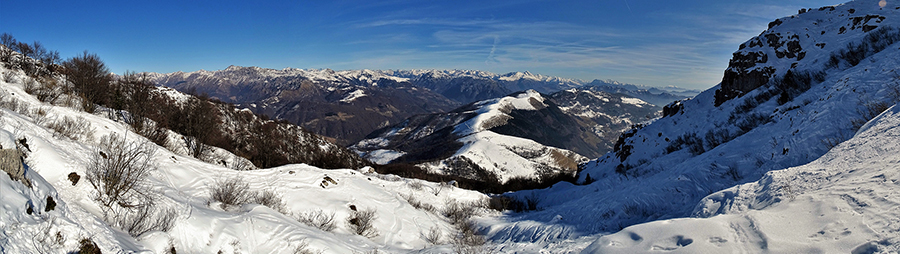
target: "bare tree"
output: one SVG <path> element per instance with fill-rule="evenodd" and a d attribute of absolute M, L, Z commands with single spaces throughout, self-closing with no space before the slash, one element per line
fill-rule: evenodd
<path fill-rule="evenodd" d="M 199 98 L 192 98 L 184 105 L 182 114 L 185 133 L 188 147 L 191 152 L 193 157 L 201 159 L 210 152 L 212 148 L 209 144 L 213 143 L 219 133 L 216 129 L 222 119 L 215 105 L 207 101 L 204 96 Z"/>
<path fill-rule="evenodd" d="M 111 80 L 110 71 L 99 57 L 95 54 L 90 54 L 84 50 L 83 55 L 74 57 L 69 59 L 63 63 L 67 81 L 72 83 L 74 91 L 82 98 L 82 109 L 87 112 L 93 113 L 95 108 L 95 104 L 104 105 L 108 102 L 109 84 Z"/>
<path fill-rule="evenodd" d="M 12 47 L 16 44 L 17 44 L 17 40 L 11 35 L 7 33 L 2 33 L 4 34 L 0 34 L 0 44 L 2 44 L 6 46 L 11 48 Z"/>
<path fill-rule="evenodd" d="M 33 54 L 33 50 L 31 46 L 27 43 L 23 42 L 18 42 L 15 47 L 14 49 L 23 55 L 19 57 L 18 56 L 18 61 L 15 62 L 14 65 L 25 70 L 26 73 L 29 73 L 28 69 L 29 65 L 27 63 L 27 57 Z"/>
<path fill-rule="evenodd" d="M 7 33 L 2 33 L 4 34 L 0 34 L 0 44 L 3 44 L 5 47 L 0 48 L 0 61 L 8 64 L 12 64 L 12 52 L 14 52 L 14 47 L 16 47 L 18 43 L 16 39 L 11 35 Z"/>

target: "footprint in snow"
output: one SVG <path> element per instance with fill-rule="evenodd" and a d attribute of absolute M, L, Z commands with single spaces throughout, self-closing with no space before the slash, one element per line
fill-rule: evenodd
<path fill-rule="evenodd" d="M 678 236 L 671 237 L 660 241 L 654 244 L 651 248 L 651 250 L 658 251 L 672 251 L 682 247 L 685 247 L 693 243 L 693 240 L 689 238 L 685 238 L 685 237 L 681 235 L 676 235 Z"/>

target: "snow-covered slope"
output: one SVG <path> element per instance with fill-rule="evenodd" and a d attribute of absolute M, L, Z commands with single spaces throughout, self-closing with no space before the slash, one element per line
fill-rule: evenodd
<path fill-rule="evenodd" d="M 105 253 L 166 253 L 173 247 L 179 253 L 294 253 L 302 243 L 307 243 L 306 250 L 334 253 L 369 252 L 375 250 L 396 253 L 419 251 L 427 247 L 426 252 L 447 252 L 451 247 L 447 245 L 434 246 L 425 240 L 425 235 L 433 228 L 443 234 L 442 243 L 448 243 L 456 230 L 440 212 L 449 201 L 471 202 L 484 200 L 486 195 L 445 185 L 347 169 L 325 170 L 305 165 L 292 165 L 248 171 L 237 171 L 177 154 L 151 143 L 128 129 L 127 125 L 106 118 L 106 114 L 89 114 L 66 107 L 43 104 L 23 90 L 23 84 L 27 78 L 21 71 L 0 68 L 0 144 L 5 148 L 15 148 L 18 141 L 24 139 L 27 169 L 25 175 L 32 187 L 13 180 L 5 173 L 0 174 L 0 253 L 21 253 L 66 252 L 78 249 L 81 239 L 90 239 Z M 155 167 L 141 183 L 156 197 L 157 206 L 174 209 L 173 227 L 166 232 L 152 231 L 133 238 L 121 230 L 108 226 L 100 204 L 95 199 L 97 192 L 86 178 L 86 169 L 96 155 L 101 138 L 110 134 L 124 135 L 127 141 L 146 143 L 156 154 L 149 159 Z M 284 211 L 280 212 L 265 206 L 250 204 L 224 210 L 215 202 L 209 203 L 210 191 L 222 179 L 239 179 L 247 183 L 251 191 L 270 191 L 283 198 Z M 374 228 L 377 235 L 367 238 L 352 233 L 346 221 L 354 208 L 375 210 Z M 328 232 L 298 222 L 297 215 L 315 211 L 334 214 L 335 230 Z M 47 127 L 66 117 L 84 122 L 79 135 L 65 136 Z M 433 206 L 436 210 L 416 209 L 411 203 Z M 75 185 L 70 181 L 72 172 L 81 178 Z M 47 211 L 49 196 L 54 200 L 55 208 Z M 327 179 L 335 181 L 323 187 Z M 410 201 L 409 196 L 420 199 L 415 202 Z"/>
<path fill-rule="evenodd" d="M 612 235 L 603 236 L 586 249 L 583 253 L 635 253 L 653 251 L 671 251 L 681 253 L 808 253 L 812 252 L 833 253 L 895 253 L 900 251 L 900 233 L 896 230 L 900 219 L 900 174 L 897 169 L 900 156 L 900 104 L 894 106 L 867 124 L 851 139 L 839 145 L 817 160 L 801 166 L 768 172 L 760 180 L 722 190 L 705 197 L 693 211 L 693 218 L 663 220 L 632 226 Z"/>
<path fill-rule="evenodd" d="M 548 232 L 577 235 L 610 232 L 635 224 L 655 220 L 690 216 L 697 203 L 707 195 L 733 186 L 758 180 L 769 171 L 806 164 L 826 153 L 833 145 L 847 139 L 864 123 L 887 106 L 900 100 L 898 77 L 900 53 L 895 43 L 900 36 L 893 27 L 900 27 L 898 4 L 888 2 L 884 8 L 879 7 L 879 1 L 851 1 L 842 5 L 802 11 L 797 15 L 780 19 L 758 37 L 750 39 L 740 50 L 732 62 L 732 68 L 772 70 L 771 77 L 755 88 L 731 97 L 715 96 L 722 89 L 733 89 L 724 83 L 700 94 L 692 99 L 669 105 L 666 116 L 623 134 L 614 151 L 587 164 L 579 179 L 582 184 L 590 177 L 592 183 L 580 186 L 561 184 L 548 189 L 534 192 L 540 199 L 540 211 L 516 215 L 516 220 L 531 220 L 543 223 Z M 514 225 L 495 225 L 495 231 L 516 233 L 496 237 L 499 241 L 517 239 L 526 232 L 516 230 Z M 753 50 L 763 54 L 748 66 L 741 60 L 744 53 Z M 730 80 L 727 74 L 724 80 L 734 83 L 757 81 L 740 79 Z M 878 43 L 891 45 L 879 48 Z M 790 45 L 800 45 L 801 51 Z"/>
<path fill-rule="evenodd" d="M 384 163 L 392 161 L 399 162 L 415 163 L 433 173 L 452 175 L 475 179 L 483 172 L 496 176 L 501 184 L 512 178 L 535 179 L 547 174 L 573 174 L 585 157 L 568 150 L 559 148 L 566 146 L 544 143 L 550 141 L 564 144 L 573 140 L 581 141 L 580 129 L 574 119 L 566 115 L 537 91 L 530 90 L 500 98 L 477 102 L 447 113 L 415 116 L 398 125 L 380 130 L 352 147 L 368 158 Z"/>

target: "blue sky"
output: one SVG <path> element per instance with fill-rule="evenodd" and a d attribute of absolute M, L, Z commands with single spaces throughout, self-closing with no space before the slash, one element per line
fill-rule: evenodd
<path fill-rule="evenodd" d="M 708 1 L 627 0 L 591 1 L 287 1 L 21 1 L 0 0 L 0 32 L 8 32 L 21 41 L 39 41 L 67 58 L 86 50 L 99 55 L 114 72 L 135 71 L 165 72 L 225 69 L 228 65 L 257 66 L 268 68 L 395 69 L 474 69 L 501 73 L 521 71 L 579 79 L 611 79 L 623 82 L 659 86 L 673 85 L 688 88 L 705 89 L 719 82 L 732 52 L 743 42 L 763 31 L 769 21 L 797 13 L 798 9 L 837 4 L 841 1 L 775 0 L 749 1 L 728 0 Z"/>

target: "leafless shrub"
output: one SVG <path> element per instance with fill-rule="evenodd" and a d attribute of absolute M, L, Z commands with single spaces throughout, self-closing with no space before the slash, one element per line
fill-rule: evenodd
<path fill-rule="evenodd" d="M 483 253 L 486 241 L 482 235 L 478 234 L 476 226 L 472 223 L 467 221 L 463 223 L 455 224 L 459 234 L 452 240 L 454 250 L 458 253 Z"/>
<path fill-rule="evenodd" d="M 826 147 L 829 151 L 844 141 L 848 139 L 843 132 L 839 132 L 836 136 L 824 138 L 825 139 L 820 140 L 821 143 L 826 146 Z"/>
<path fill-rule="evenodd" d="M 220 206 L 223 210 L 227 210 L 229 207 L 242 205 L 247 203 L 251 198 L 250 188 L 249 184 L 237 177 L 230 178 L 216 180 L 211 187 L 210 194 L 210 200 L 220 202 Z"/>
<path fill-rule="evenodd" d="M 298 217 L 298 221 L 306 225 L 317 228 L 321 230 L 329 232 L 335 230 L 336 226 L 334 222 L 334 213 L 327 214 L 321 210 L 317 210 L 301 213 L 300 213 Z"/>
<path fill-rule="evenodd" d="M 23 107 L 20 107 L 21 114 L 24 114 L 32 118 L 35 123 L 39 125 L 44 125 L 48 121 L 47 117 L 48 109 L 42 105 L 36 108 L 32 109 L 28 108 L 27 106 L 23 105 Z"/>
<path fill-rule="evenodd" d="M 253 203 L 263 205 L 268 207 L 283 214 L 287 214 L 287 208 L 283 201 L 282 197 L 275 192 L 271 190 L 254 191 L 250 189 L 250 185 L 238 177 L 216 179 L 210 188 L 210 201 L 219 202 L 221 209 L 226 210 L 235 207 Z"/>
<path fill-rule="evenodd" d="M 418 209 L 424 210 L 429 212 L 433 212 L 437 209 L 436 208 L 430 204 L 421 202 L 417 199 L 416 199 L 414 195 L 410 194 L 411 195 L 405 196 L 405 197 L 408 203 L 415 208 Z"/>
<path fill-rule="evenodd" d="M 897 81 L 887 85 L 887 96 L 891 101 L 895 103 L 900 102 L 900 83 Z M 899 79 L 895 76 L 895 80 Z"/>
<path fill-rule="evenodd" d="M 455 225 L 456 224 L 465 223 L 472 217 L 476 214 L 478 206 L 477 203 L 472 203 L 458 202 L 454 200 L 448 200 L 442 212 L 444 216 L 450 219 L 451 223 Z"/>
<path fill-rule="evenodd" d="M 792 202 L 795 198 L 796 194 L 792 189 L 791 186 L 787 183 L 786 183 L 783 185 L 778 187 L 778 190 L 780 190 L 784 196 L 789 198 Z"/>
<path fill-rule="evenodd" d="M 23 104 L 17 99 L 13 97 L 9 96 L 5 96 L 3 97 L 8 97 L 8 99 L 4 98 L 0 98 L 0 107 L 6 108 L 7 109 L 11 111 L 21 113 L 19 109 L 28 107 Z"/>
<path fill-rule="evenodd" d="M 126 209 L 122 211 L 108 215 L 108 220 L 115 224 L 115 226 L 127 232 L 133 237 L 137 237 L 152 231 L 169 231 L 174 225 L 177 214 L 175 208 L 160 208 L 155 204 L 151 202 L 132 209 Z"/>
<path fill-rule="evenodd" d="M 86 112 L 93 113 L 97 104 L 101 105 L 105 105 L 109 102 L 110 86 L 111 79 L 109 70 L 96 54 L 89 54 L 86 50 L 82 55 L 71 58 L 62 63 L 64 67 L 67 81 L 73 85 L 74 92 L 78 94 L 82 99 L 81 108 Z"/>
<path fill-rule="evenodd" d="M 24 84 L 24 88 L 25 92 L 33 95 L 42 102 L 46 102 L 51 104 L 55 104 L 59 98 L 63 95 L 63 90 L 60 85 L 55 79 L 46 77 L 41 77 L 36 80 L 34 79 L 28 79 Z"/>
<path fill-rule="evenodd" d="M 411 189 L 416 190 L 421 190 L 424 188 L 424 184 L 422 182 L 414 180 L 412 180 L 408 182 L 408 185 Z"/>
<path fill-rule="evenodd" d="M 47 127 L 55 131 L 53 136 L 57 138 L 62 137 L 66 137 L 73 140 L 89 140 L 93 139 L 94 128 L 91 127 L 90 123 L 81 117 L 76 117 L 72 118 L 65 116 L 62 118 L 48 124 Z"/>
<path fill-rule="evenodd" d="M 863 100 L 861 103 L 862 108 L 857 108 L 858 118 L 851 120 L 851 124 L 854 130 L 857 130 L 870 120 L 877 116 L 886 110 L 891 106 L 887 102 L 871 100 L 869 101 Z"/>
<path fill-rule="evenodd" d="M 110 208 L 115 204 L 125 207 L 133 207 L 145 202 L 149 193 L 143 182 L 155 167 L 152 159 L 156 151 L 146 142 L 128 142 L 125 137 L 114 134 L 102 137 L 99 147 L 94 153 L 85 173 L 88 180 L 99 193 L 95 199 L 105 207 Z"/>
<path fill-rule="evenodd" d="M 353 233 L 369 238 L 377 236 L 378 234 L 373 225 L 374 221 L 377 218 L 375 209 L 365 209 L 363 210 L 353 211 L 350 217 L 347 218 L 347 222 L 348 226 Z"/>
<path fill-rule="evenodd" d="M 293 253 L 298 254 L 320 254 L 324 252 L 321 250 L 314 251 L 309 249 L 309 244 L 307 240 L 301 240 L 295 247 L 293 251 Z"/>
<path fill-rule="evenodd" d="M 15 81 L 15 77 L 13 73 L 9 71 L 6 71 L 3 80 L 7 83 L 12 83 Z"/>
<path fill-rule="evenodd" d="M 255 166 L 248 160 L 244 158 L 238 156 L 233 159 L 231 164 L 228 165 L 228 167 L 234 170 L 239 171 L 246 171 L 255 169 Z"/>
<path fill-rule="evenodd" d="M 287 213 L 287 208 L 283 201 L 281 196 L 271 190 L 264 190 L 262 191 L 257 191 L 252 193 L 252 196 L 249 202 L 266 206 L 280 213 L 285 214 Z"/>
<path fill-rule="evenodd" d="M 433 245 L 438 245 L 442 243 L 443 234 L 440 229 L 439 227 L 435 226 L 430 228 L 429 231 L 424 233 L 423 238 L 425 241 Z"/>
<path fill-rule="evenodd" d="M 132 130 L 142 136 L 148 139 L 152 142 L 162 147 L 167 147 L 168 143 L 168 130 L 162 127 L 157 123 L 149 119 L 145 118 L 138 119 L 134 119 L 133 121 L 139 121 L 143 124 L 132 124 Z"/>
<path fill-rule="evenodd" d="M 504 211 L 509 210 L 517 212 L 527 211 L 527 207 L 526 203 L 514 198 L 506 196 L 502 196 L 498 195 L 499 196 L 492 196 L 488 201 L 487 207 L 494 210 L 499 211 Z"/>

